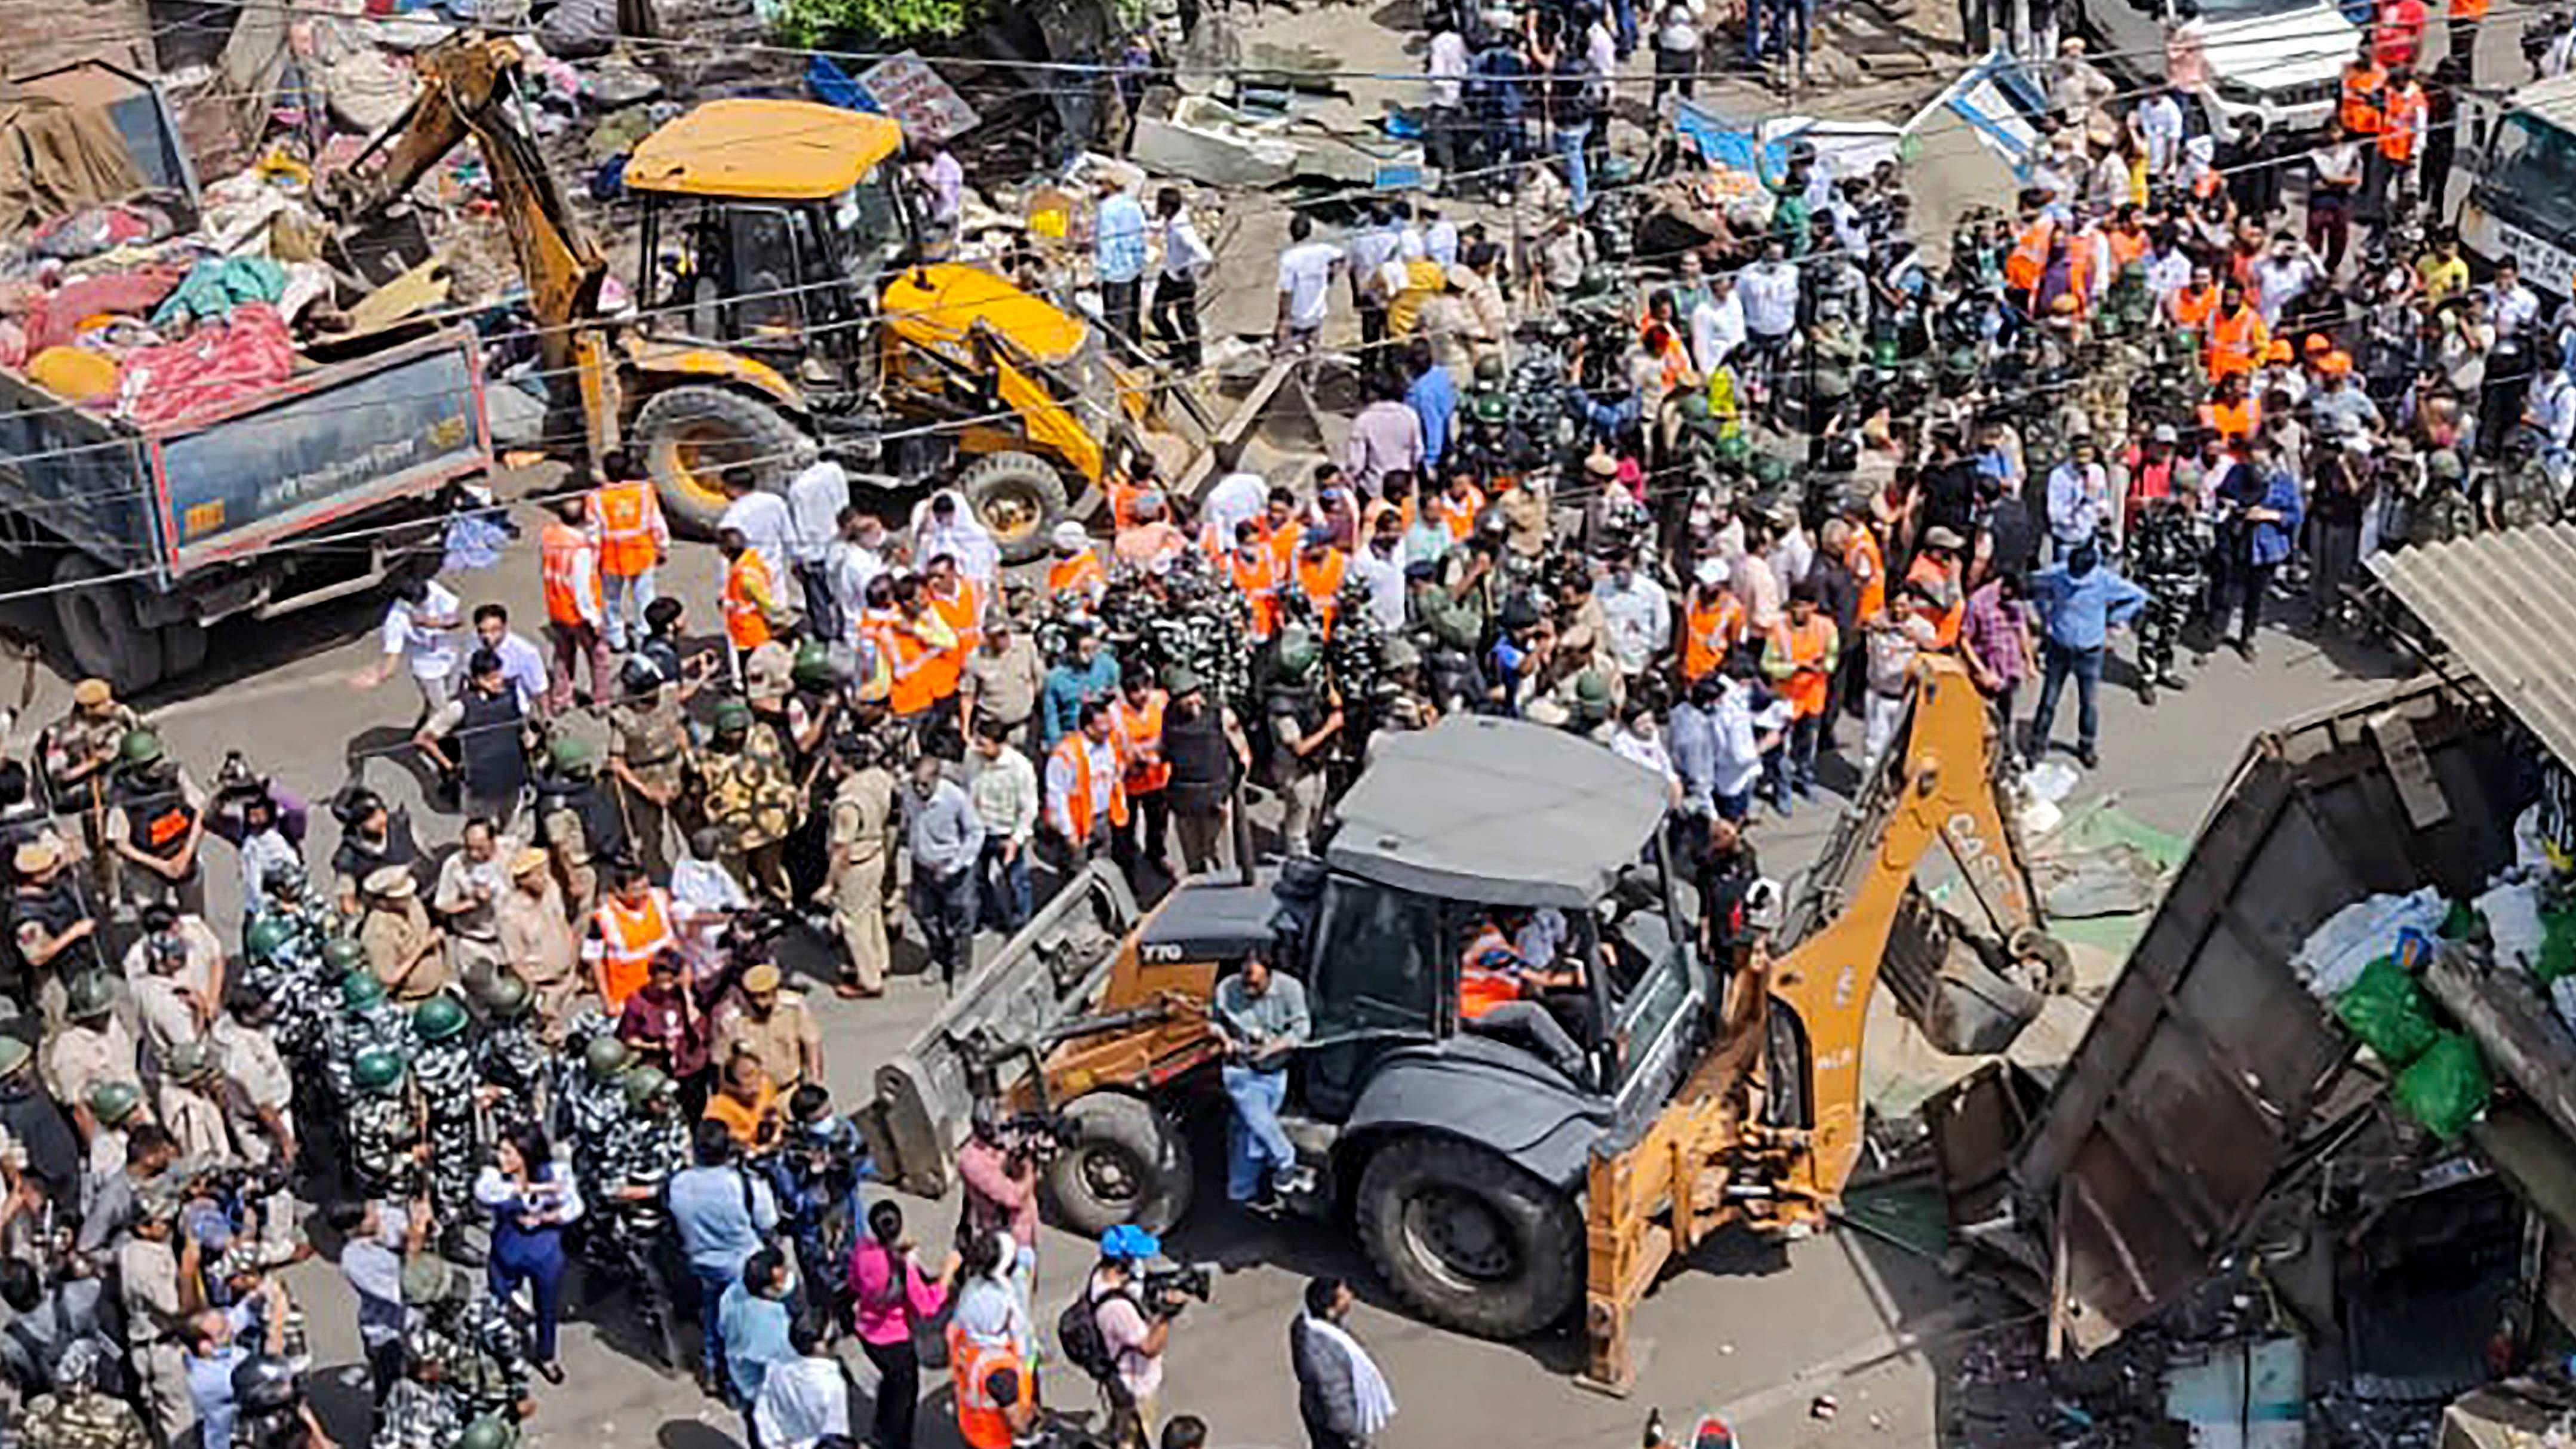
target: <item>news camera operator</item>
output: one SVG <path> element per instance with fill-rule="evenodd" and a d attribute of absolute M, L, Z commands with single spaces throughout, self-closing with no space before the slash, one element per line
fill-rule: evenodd
<path fill-rule="evenodd" d="M 1026 1140 L 1030 1134 L 1013 1131 L 991 1099 L 979 1096 L 971 1110 L 969 1140 L 960 1148 L 956 1167 L 964 1192 L 964 1226 L 977 1232 L 1007 1232 L 1016 1247 L 1016 1259 L 1008 1268 L 1024 1296 L 1034 1295 L 1037 1233 L 1039 1219 L 1037 1179 L 1044 1142 Z"/>
<path fill-rule="evenodd" d="M 1148 1265 L 1161 1251 L 1158 1238 L 1138 1226 L 1123 1223 L 1108 1230 L 1100 1239 L 1100 1259 L 1086 1281 L 1082 1294 L 1059 1318 L 1058 1333 L 1066 1358 L 1091 1376 L 1109 1412 L 1108 1439 L 1115 1449 L 1148 1449 L 1154 1433 L 1166 1350 L 1173 1324 L 1192 1297 L 1205 1302 L 1211 1285 L 1205 1268 L 1184 1266 L 1149 1272 Z"/>

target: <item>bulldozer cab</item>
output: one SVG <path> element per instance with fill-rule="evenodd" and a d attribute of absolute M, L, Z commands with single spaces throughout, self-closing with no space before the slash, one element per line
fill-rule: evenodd
<path fill-rule="evenodd" d="M 870 386 L 867 338 L 878 277 L 904 247 L 908 221 L 890 160 L 902 147 L 900 128 L 890 119 L 805 102 L 738 99 L 709 102 L 661 128 L 639 145 L 625 171 L 625 185 L 643 201 L 640 279 L 645 334 L 663 342 L 711 344 L 747 353 L 819 396 L 857 392 Z"/>

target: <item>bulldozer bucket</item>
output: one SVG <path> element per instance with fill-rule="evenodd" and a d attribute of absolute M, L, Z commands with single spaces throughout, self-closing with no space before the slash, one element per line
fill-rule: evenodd
<path fill-rule="evenodd" d="M 1952 1056 L 2001 1054 L 2041 1012 L 2046 1000 L 2045 992 L 1998 969 L 2006 952 L 1999 944 L 1976 938 L 1958 920 L 1930 902 L 1920 891 L 1909 888 L 1896 914 L 1883 959 L 1883 976 L 1903 1013 L 1917 1025 L 1935 1048 Z"/>
<path fill-rule="evenodd" d="M 1043 1056 L 1055 1027 L 1084 1014 L 1103 988 L 1119 949 L 1138 919 L 1138 905 L 1121 873 L 1097 861 L 1065 885 L 991 960 L 968 976 L 933 1020 L 896 1056 L 876 1071 L 876 1098 L 856 1116 L 882 1178 L 906 1191 L 937 1198 L 948 1188 L 955 1150 L 964 1140 L 978 1091 L 1004 1091 Z"/>

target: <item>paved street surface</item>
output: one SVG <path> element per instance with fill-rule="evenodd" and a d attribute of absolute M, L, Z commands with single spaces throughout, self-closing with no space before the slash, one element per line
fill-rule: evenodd
<path fill-rule="evenodd" d="M 2023 1306 L 1948 1281 L 1923 1259 L 1852 1230 L 1776 1250 L 1721 1242 L 1642 1305 L 1635 1326 L 1646 1347 L 1637 1395 L 1625 1402 L 1592 1395 L 1571 1382 L 1581 1354 L 1572 1336 L 1516 1346 L 1476 1342 L 1402 1318 L 1335 1234 L 1315 1225 L 1266 1226 L 1231 1217 L 1219 1206 L 1186 1223 L 1172 1251 L 1223 1265 L 1214 1303 L 1193 1307 L 1173 1341 L 1166 1407 L 1205 1414 L 1226 1446 L 1301 1445 L 1284 1337 L 1304 1275 L 1324 1270 L 1352 1273 L 1366 1302 L 1354 1321 L 1389 1371 L 1403 1411 L 1383 1441 L 1389 1447 L 1629 1445 L 1650 1404 L 1676 1419 L 1697 1408 L 1720 1407 L 1752 1446 L 2048 1442 L 2036 1425 L 1973 1416 L 1948 1402 L 1945 1380 L 1962 1355 L 2033 1332 Z M 210 674 L 142 704 L 201 775 L 233 747 L 317 802 L 355 773 L 409 809 L 422 840 L 445 846 L 457 821 L 427 811 L 403 759 L 411 696 L 399 683 L 369 695 L 346 681 L 373 657 L 374 606 L 353 605 L 302 618 L 218 629 Z M 2105 691 L 2105 760 L 2078 792 L 2107 791 L 2152 826 L 2187 833 L 2256 728 L 2366 691 L 2385 668 L 2358 653 L 2325 651 L 2276 632 L 2254 667 L 2222 652 L 2194 675 L 2192 690 L 2145 710 L 2126 691 Z M 741 1440 L 739 1419 L 634 1357 L 623 1301 L 611 1296 L 566 1333 L 564 1386 L 540 1385 L 533 1449 L 651 1440 L 662 1449 L 717 1449 Z M 839 1102 L 860 1101 L 873 1070 L 938 1004 L 938 988 L 909 976 L 881 1003 L 845 1004 L 817 977 L 806 984 L 825 1025 L 829 1081 Z M 335 1271 L 319 1261 L 294 1274 L 324 1364 L 353 1364 L 352 1309 Z M 469 604 L 498 598 L 519 618 L 540 616 L 532 541 L 491 572 L 449 579 Z M 1766 868 L 1782 876 L 1799 866 L 1830 823 L 1822 806 L 1759 829 Z M 1085 1248 L 1054 1234 L 1043 1250 L 1039 1316 L 1049 1326 Z M 684 546 L 670 577 L 683 597 L 709 601 L 717 591 L 711 549 Z M 922 1242 L 944 1241 L 954 1202 L 906 1204 Z M 48 671 L 27 717 L 33 726 L 65 707 L 68 683 Z M 317 809 L 311 858 L 326 859 L 335 826 Z M 925 1414 L 925 1445 L 952 1443 L 944 1417 Z M 363 1442 L 362 1419 L 347 1411 L 334 1420 L 347 1443 Z M 512 495 L 547 481 L 543 473 L 501 480 Z M 1829 1422 L 1811 1415 L 1819 1394 L 1838 1406 Z M 20 601 L 11 616 L 34 621 L 41 613 Z M 363 1410 L 363 1389 L 341 1409 Z"/>

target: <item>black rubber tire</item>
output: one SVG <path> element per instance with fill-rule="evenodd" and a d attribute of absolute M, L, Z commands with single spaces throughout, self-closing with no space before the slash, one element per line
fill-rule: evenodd
<path fill-rule="evenodd" d="M 1020 564 L 1048 553 L 1054 528 L 1070 515 L 1065 480 L 1055 465 L 1031 453 L 1004 451 L 983 456 L 961 471 L 955 486 L 993 537 L 1003 561 Z"/>
<path fill-rule="evenodd" d="M 1063 1111 L 1075 1128 L 1075 1143 L 1062 1149 L 1046 1167 L 1044 1184 L 1053 1219 L 1066 1230 L 1093 1238 L 1119 1223 L 1133 1223 L 1157 1234 L 1170 1230 L 1186 1213 L 1194 1195 L 1194 1164 L 1185 1138 L 1170 1119 L 1146 1101 L 1123 1093 L 1103 1091 L 1074 1100 Z M 1115 1193 L 1099 1190 L 1101 1173 L 1113 1173 L 1134 1185 L 1130 1191 Z"/>
<path fill-rule="evenodd" d="M 164 649 L 158 631 L 139 625 L 129 582 L 107 581 L 108 567 L 80 553 L 65 553 L 54 570 L 56 615 L 72 656 L 83 673 L 106 680 L 119 695 L 131 695 L 149 688 L 164 676 Z"/>
<path fill-rule="evenodd" d="M 1356 1203 L 1359 1238 L 1377 1272 L 1415 1314 L 1435 1324 L 1485 1338 L 1514 1340 L 1548 1327 L 1578 1307 L 1583 1287 L 1584 1222 L 1572 1199 L 1490 1151 L 1452 1138 L 1419 1135 L 1386 1143 L 1371 1154 L 1361 1177 Z M 1481 1208 L 1501 1256 L 1492 1268 L 1472 1275 L 1448 1261 L 1424 1239 L 1423 1217 L 1441 1197 L 1468 1199 Z"/>
<path fill-rule="evenodd" d="M 799 460 L 810 451 L 810 441 L 791 419 L 763 399 L 713 386 L 689 385 L 670 388 L 648 399 L 636 417 L 630 440 L 654 480 L 666 515 L 677 529 L 700 536 L 712 535 L 728 503 L 712 484 L 715 471 L 728 471 L 733 464 L 758 488 L 783 494 Z M 693 469 L 690 459 L 702 450 L 708 457 Z"/>
<path fill-rule="evenodd" d="M 202 669 L 210 651 L 210 631 L 209 626 L 190 620 L 162 626 L 159 632 L 163 653 L 163 679 L 183 678 Z"/>

